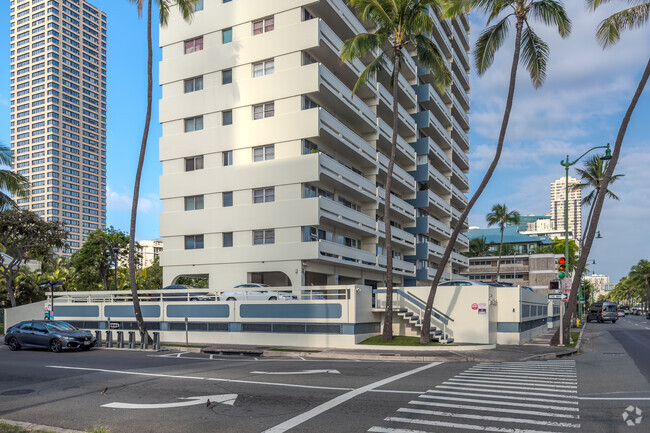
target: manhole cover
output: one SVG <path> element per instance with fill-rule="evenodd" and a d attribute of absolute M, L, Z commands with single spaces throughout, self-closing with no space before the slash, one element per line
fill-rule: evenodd
<path fill-rule="evenodd" d="M 0 395 L 7 396 L 13 396 L 24 395 L 29 394 L 35 392 L 35 390 L 29 389 L 18 389 L 16 390 L 11 390 L 0 393 Z"/>

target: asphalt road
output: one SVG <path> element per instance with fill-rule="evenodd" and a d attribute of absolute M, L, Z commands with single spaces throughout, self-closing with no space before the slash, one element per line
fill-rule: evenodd
<path fill-rule="evenodd" d="M 615 325 L 591 323 L 586 328 L 584 354 L 566 359 L 526 362 L 430 363 L 334 361 L 237 358 L 190 354 L 155 354 L 147 352 L 97 350 L 56 354 L 39 350 L 9 351 L 6 346 L 0 348 L 0 418 L 81 430 L 102 426 L 109 427 L 113 433 L 128 432 L 362 432 L 368 431 L 390 433 L 495 431 L 505 433 L 650 431 L 650 321 L 637 317 L 625 317 Z M 640 424 L 629 427 L 621 415 L 629 405 L 642 411 Z"/>

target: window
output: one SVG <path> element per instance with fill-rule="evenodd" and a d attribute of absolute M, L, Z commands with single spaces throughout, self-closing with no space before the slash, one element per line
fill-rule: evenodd
<path fill-rule="evenodd" d="M 203 129 L 203 116 L 196 116 L 198 117 L 194 117 L 186 119 L 185 120 L 185 132 L 191 132 L 201 130 Z"/>
<path fill-rule="evenodd" d="M 274 187 L 269 188 L 262 188 L 253 190 L 253 203 L 255 204 L 269 202 L 274 202 L 275 196 Z"/>
<path fill-rule="evenodd" d="M 233 206 L 233 193 L 232 191 L 230 192 L 223 192 L 222 197 L 223 195 L 223 207 L 229 207 Z"/>
<path fill-rule="evenodd" d="M 224 151 L 223 154 L 223 166 L 229 166 L 233 165 L 233 155 L 232 151 Z"/>
<path fill-rule="evenodd" d="M 222 83 L 223 85 L 232 83 L 232 69 L 222 70 Z"/>
<path fill-rule="evenodd" d="M 227 28 L 229 29 L 224 29 L 222 32 L 222 43 L 224 44 L 232 42 L 232 28 Z"/>
<path fill-rule="evenodd" d="M 197 1 L 194 5 L 194 12 L 202 11 L 204 8 L 204 0 L 197 0 Z"/>
<path fill-rule="evenodd" d="M 187 235 L 189 236 L 185 236 L 185 248 L 186 250 L 191 249 L 203 249 L 204 247 L 204 236 L 202 235 Z"/>
<path fill-rule="evenodd" d="M 227 3 L 233 1 L 231 0 L 222 0 L 222 3 Z"/>
<path fill-rule="evenodd" d="M 184 46 L 185 54 L 193 53 L 194 52 L 203 50 L 203 38 L 202 36 L 197 38 L 186 41 L 185 40 Z"/>
<path fill-rule="evenodd" d="M 333 233 L 329 231 L 315 227 L 311 226 L 303 227 L 303 242 L 312 242 L 322 240 L 324 240 L 332 242 L 333 238 Z"/>
<path fill-rule="evenodd" d="M 345 236 L 338 236 L 338 243 L 345 246 L 358 249 L 361 249 L 361 241 L 357 239 L 352 238 Z"/>
<path fill-rule="evenodd" d="M 232 247 L 233 245 L 233 232 L 224 232 L 223 235 L 223 247 Z"/>
<path fill-rule="evenodd" d="M 257 77 L 274 73 L 274 58 L 269 60 L 263 61 L 252 64 L 252 73 L 253 77 Z"/>
<path fill-rule="evenodd" d="M 185 211 L 199 210 L 204 209 L 204 197 L 203 195 L 199 195 L 197 196 L 193 196 L 185 197 Z"/>
<path fill-rule="evenodd" d="M 319 105 L 309 97 L 305 95 L 303 97 L 303 110 L 305 110 L 319 107 Z"/>
<path fill-rule="evenodd" d="M 260 119 L 274 116 L 274 102 L 270 102 L 262 104 L 253 105 L 253 119 L 256 120 Z"/>
<path fill-rule="evenodd" d="M 307 9 L 303 9 L 303 21 L 307 21 L 315 18 Z"/>
<path fill-rule="evenodd" d="M 257 35 L 274 30 L 274 17 L 270 17 L 253 22 L 253 35 Z"/>
<path fill-rule="evenodd" d="M 274 244 L 275 239 L 274 230 L 270 229 L 271 230 L 253 230 L 253 244 L 255 245 L 270 244 Z"/>
<path fill-rule="evenodd" d="M 267 146 L 262 146 L 253 148 L 253 161 L 256 162 L 267 160 L 274 160 L 274 145 L 269 145 Z"/>
<path fill-rule="evenodd" d="M 201 76 L 202 77 L 197 77 L 185 80 L 184 83 L 185 93 L 188 93 L 201 90 L 203 89 L 203 77 Z"/>
<path fill-rule="evenodd" d="M 204 158 L 201 154 L 201 156 L 197 156 L 185 159 L 185 171 L 192 171 L 199 170 L 204 168 Z"/>
<path fill-rule="evenodd" d="M 230 125 L 233 123 L 232 110 L 222 111 L 222 124 L 225 125 Z"/>
<path fill-rule="evenodd" d="M 331 192 L 323 189 L 317 186 L 312 185 L 308 183 L 303 185 L 303 198 L 321 197 L 333 200 L 335 195 Z"/>

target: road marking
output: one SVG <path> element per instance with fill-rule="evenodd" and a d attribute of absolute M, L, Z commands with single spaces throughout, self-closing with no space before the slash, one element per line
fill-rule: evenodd
<path fill-rule="evenodd" d="M 449 381 L 475 382 L 491 384 L 489 383 L 503 383 L 507 385 L 518 385 L 520 386 L 525 385 L 534 387 L 555 388 L 574 388 L 577 386 L 577 382 L 564 382 L 559 384 L 553 383 L 548 384 L 543 381 L 533 382 L 524 380 L 491 378 L 482 377 L 462 376 L 463 377 L 453 378 Z"/>
<path fill-rule="evenodd" d="M 210 355 L 209 359 L 212 360 L 213 360 L 214 356 L 215 355 L 211 354 Z"/>
<path fill-rule="evenodd" d="M 233 383 L 275 386 L 308 389 L 312 389 L 338 391 L 351 391 L 355 390 L 354 388 L 307 385 L 292 384 L 272 382 L 255 381 L 209 377 L 188 376 L 153 373 L 126 371 L 102 369 L 82 367 L 58 366 L 44 366 L 48 368 L 67 369 L 71 370 L 90 371 L 128 375 L 153 377 L 164 378 L 181 379 L 200 380 Z M 368 392 L 383 393 L 395 393 L 416 394 L 421 395 L 425 391 L 410 391 L 392 390 L 372 389 Z"/>
<path fill-rule="evenodd" d="M 513 389 L 522 389 L 522 387 L 518 386 L 497 385 L 487 384 L 483 384 L 479 381 L 474 381 L 458 379 L 453 379 L 453 378 L 448 381 L 442 384 L 449 385 L 468 385 L 481 388 L 490 388 Z M 561 393 L 577 393 L 577 390 L 566 390 L 546 388 L 542 388 L 536 387 L 534 391 L 549 391 Z M 456 383 L 457 380 L 461 383 Z"/>
<path fill-rule="evenodd" d="M 182 400 L 188 400 L 182 402 L 155 404 L 138 404 L 115 402 L 100 406 L 103 407 L 121 409 L 155 409 L 183 407 L 202 404 L 206 405 L 208 401 L 212 403 L 216 403 L 229 405 L 233 406 L 238 394 L 224 394 L 222 395 L 200 396 L 179 398 Z"/>
<path fill-rule="evenodd" d="M 499 393 L 521 395 L 531 395 L 557 398 L 576 399 L 578 395 L 570 395 L 556 394 L 537 392 L 532 392 L 529 390 L 525 391 L 521 391 L 503 390 L 493 389 L 477 388 L 469 386 L 462 386 L 438 385 L 435 389 L 441 388 L 462 390 L 480 392 L 484 392 Z"/>
<path fill-rule="evenodd" d="M 557 427 L 561 427 L 580 428 L 580 424 L 561 422 L 526 419 L 519 418 L 501 417 L 478 415 L 474 414 L 458 413 L 436 411 L 417 409 L 403 408 L 399 408 L 397 412 L 410 413 L 457 418 L 462 418 L 478 420 L 482 420 L 500 422 L 507 422 L 542 425 Z"/>
<path fill-rule="evenodd" d="M 537 404 L 521 403 L 500 401 L 490 400 L 485 400 L 466 398 L 461 398 L 442 396 L 435 396 L 426 394 L 421 396 L 423 398 L 430 399 L 459 401 L 464 402 L 483 403 L 508 406 L 525 407 L 545 409 L 550 409 L 564 411 L 573 411 L 577 412 L 579 408 L 548 405 Z"/>
<path fill-rule="evenodd" d="M 506 413 L 552 417 L 558 418 L 579 419 L 579 415 L 553 413 L 528 410 L 501 408 L 496 408 L 472 405 L 465 405 L 453 403 L 427 402 L 415 400 L 409 402 L 409 404 L 442 407 L 447 407 L 457 409 L 466 409 L 479 411 L 492 412 Z"/>
<path fill-rule="evenodd" d="M 267 430 L 263 433 L 283 433 L 347 401 L 357 396 L 400 379 L 426 370 L 441 364 L 441 362 L 434 362 L 400 374 L 395 375 L 354 390 L 326 402 L 312 409 L 286 421 Z"/>
<path fill-rule="evenodd" d="M 428 391 L 428 392 L 432 393 L 454 395 L 481 397 L 498 398 L 515 400 L 520 401 L 537 401 L 553 403 L 568 404 L 573 404 L 577 405 L 578 403 L 577 399 L 575 400 L 560 400 L 541 398 L 528 397 L 514 396 L 510 396 L 491 394 L 478 394 L 474 393 L 439 390 L 437 389 Z M 530 395 L 523 392 L 519 394 Z M 498 391 L 489 391 L 492 392 L 500 392 Z"/>
<path fill-rule="evenodd" d="M 294 358 L 266 359 L 259 359 L 255 358 L 251 359 L 231 358 L 215 358 L 211 360 L 216 361 L 239 362 L 254 362 L 254 360 L 260 362 L 311 362 L 344 363 L 356 362 L 381 364 L 394 363 L 404 364 L 406 361 L 394 360 L 373 360 L 343 359 L 309 359 L 298 357 Z M 209 357 L 183 356 L 182 359 L 187 360 L 193 360 L 210 361 Z M 170 358 L 176 358 L 176 354 L 154 355 L 145 355 L 149 357 Z M 409 364 L 429 364 L 425 361 L 408 361 Z"/>
<path fill-rule="evenodd" d="M 400 422 L 434 426 L 464 429 L 484 431 L 506 433 L 553 433 L 553 432 L 533 430 L 528 430 L 483 426 L 469 424 L 449 423 L 451 422 L 434 421 L 414 419 L 394 417 L 389 417 L 384 420 L 392 422 Z"/>
<path fill-rule="evenodd" d="M 251 374 L 272 375 L 294 375 L 317 374 L 323 374 L 321 373 L 330 374 L 342 374 L 338 370 L 326 369 L 320 370 L 306 370 L 290 372 L 274 372 L 254 371 L 250 372 Z"/>
<path fill-rule="evenodd" d="M 539 370 L 535 370 L 535 372 L 531 372 L 530 370 L 524 369 L 495 368 L 494 368 L 472 367 L 467 371 L 494 372 L 500 373 L 525 374 L 523 373 L 533 376 L 537 376 L 548 377 L 549 374 L 555 377 L 576 377 L 575 373 L 564 372 L 560 372 L 555 370 L 551 370 L 546 372 L 539 372 Z"/>
<path fill-rule="evenodd" d="M 605 401 L 614 400 L 650 400 L 650 397 L 577 397 L 581 400 L 607 400 Z"/>
<path fill-rule="evenodd" d="M 570 384 L 574 384 L 578 383 L 574 380 L 569 380 L 559 379 L 559 380 L 548 378 L 531 377 L 523 376 L 516 376 L 502 375 L 482 373 L 475 373 L 461 373 L 457 376 L 464 377 L 480 378 L 493 379 L 499 379 L 500 381 L 511 382 L 526 382 L 530 380 L 537 380 L 539 384 L 539 381 L 546 383 Z"/>

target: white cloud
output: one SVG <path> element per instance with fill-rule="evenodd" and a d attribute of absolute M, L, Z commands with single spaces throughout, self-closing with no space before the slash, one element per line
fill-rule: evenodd
<path fill-rule="evenodd" d="M 109 211 L 130 211 L 132 206 L 132 195 L 121 194 L 107 186 L 107 207 Z M 156 213 L 161 213 L 161 207 L 160 200 L 153 194 L 146 194 L 145 197 L 140 196 L 138 203 L 138 212 L 143 214 Z"/>

